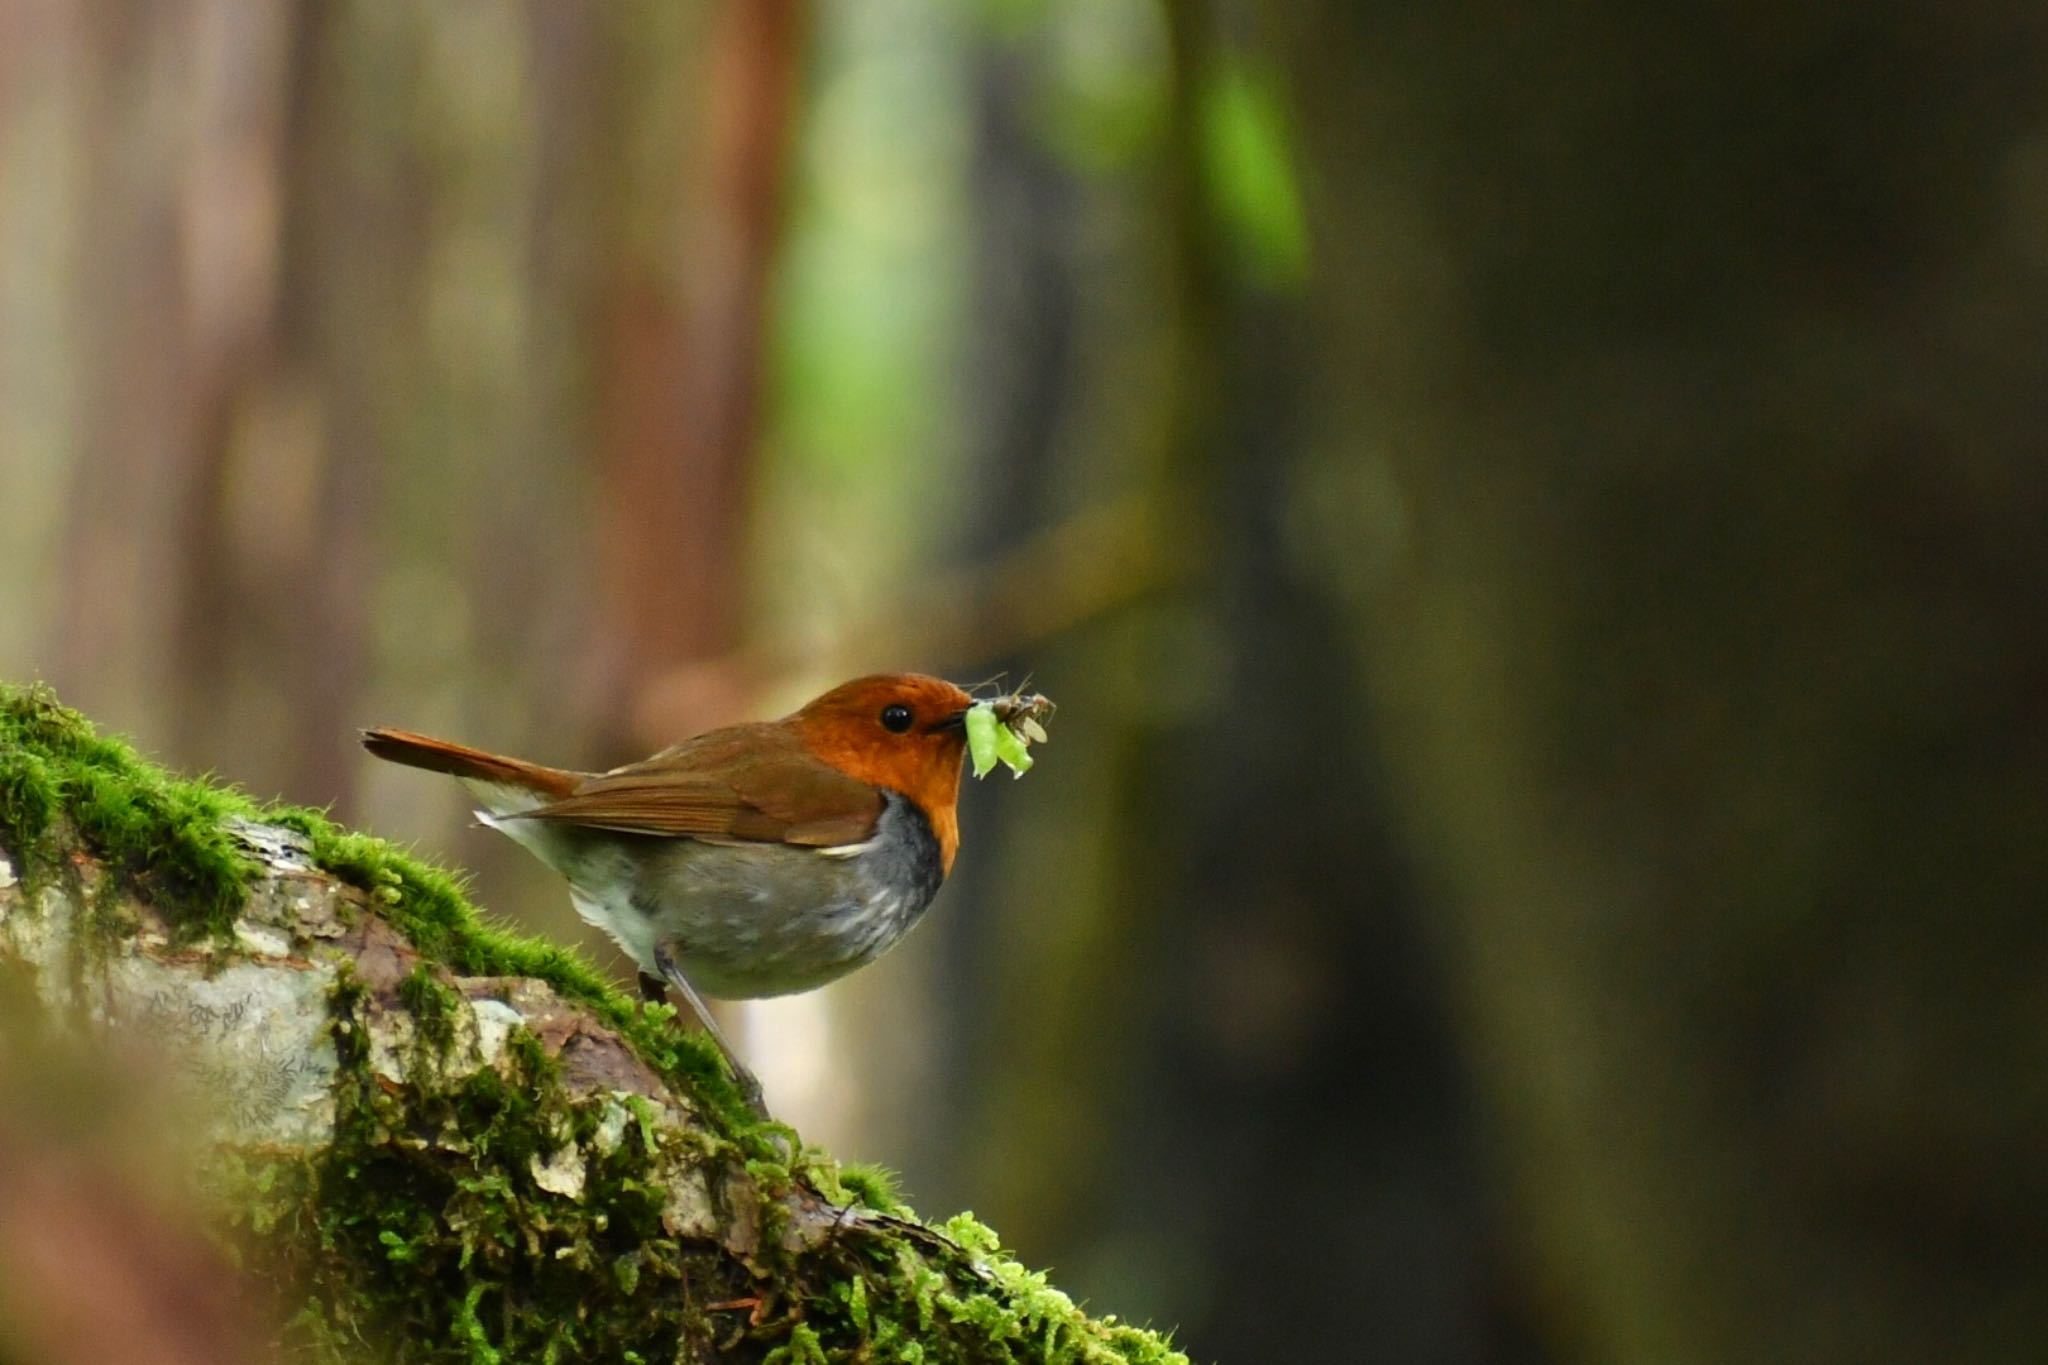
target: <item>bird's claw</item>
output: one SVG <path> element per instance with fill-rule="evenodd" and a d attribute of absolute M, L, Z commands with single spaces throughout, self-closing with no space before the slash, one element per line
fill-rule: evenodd
<path fill-rule="evenodd" d="M 756 1118 L 764 1122 L 772 1122 L 773 1118 L 766 1105 L 762 1087 L 750 1069 L 738 1063 L 736 1059 L 730 1059 L 733 1066 L 735 1084 Z"/>

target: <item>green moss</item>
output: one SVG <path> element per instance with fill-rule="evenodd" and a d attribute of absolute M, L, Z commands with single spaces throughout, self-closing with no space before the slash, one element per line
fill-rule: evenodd
<path fill-rule="evenodd" d="M 786 1135 L 777 1125 L 759 1125 L 730 1077 L 716 1048 L 700 1035 L 675 1028 L 671 1009 L 649 1009 L 621 990 L 577 952 L 493 927 L 473 908 L 453 875 L 375 838 L 340 829 L 318 812 L 292 807 L 270 807 L 252 817 L 295 830 L 309 839 L 315 864 L 371 894 L 381 914 L 427 957 L 464 976 L 520 976 L 544 981 L 564 997 L 582 1005 L 629 1040 L 636 1052 L 672 1085 L 697 1098 L 728 1134 L 764 1158 L 779 1152 Z"/>
<path fill-rule="evenodd" d="M 139 759 L 126 745 L 99 738 L 84 717 L 57 704 L 47 689 L 0 687 L 0 841 L 31 866 L 52 856 L 52 838 L 60 814 L 122 883 L 168 911 L 173 930 L 189 940 L 229 933 L 254 868 L 222 824 L 224 816 L 250 813 L 252 804 L 235 792 L 200 782 L 177 780 Z"/>
<path fill-rule="evenodd" d="M 40 691 L 0 687 L 0 841 L 22 862 L 54 873 L 72 835 L 111 873 L 102 885 L 136 892 L 189 939 L 230 944 L 234 917 L 257 872 L 222 824 L 228 815 L 280 824 L 304 835 L 317 865 L 366 892 L 374 909 L 419 949 L 425 960 L 397 989 L 425 1060 L 447 1057 L 465 1005 L 445 974 L 537 977 L 608 1024 L 702 1116 L 700 1125 L 678 1130 L 637 1102 L 616 1141 L 595 1142 L 605 1101 L 569 1095 L 557 1062 L 532 1035 L 514 1030 L 503 1070 L 414 1066 L 401 1086 L 372 1072 L 366 1024 L 375 1001 L 344 971 L 331 1000 L 338 1069 L 334 1141 L 316 1154 L 226 1151 L 211 1174 L 247 1274 L 284 1305 L 286 1347 L 295 1359 L 336 1363 L 377 1355 L 418 1362 L 910 1361 L 941 1365 L 1186 1365 L 1161 1336 L 1084 1315 L 1059 1291 L 1001 1254 L 995 1234 L 965 1214 L 932 1231 L 915 1223 L 883 1170 L 839 1166 L 780 1125 L 753 1122 L 710 1045 L 677 1029 L 671 1008 L 639 1006 L 576 954 L 508 933 L 481 918 L 450 874 L 299 808 L 262 807 L 237 793 L 165 775 Z M 757 1192 L 762 1233 L 751 1260 L 717 1242 L 672 1236 L 662 1221 L 671 1194 L 659 1173 L 681 1159 L 704 1171 L 720 1201 L 728 1173 Z M 887 1213 L 797 1254 L 781 1251 L 782 1197 L 799 1187 Z M 544 1188 L 537 1171 L 570 1140 L 584 1153 L 584 1192 L 574 1200 Z"/>
<path fill-rule="evenodd" d="M 898 1193 L 895 1173 L 879 1165 L 871 1163 L 850 1163 L 837 1168 L 837 1177 L 845 1198 L 840 1202 L 856 1202 L 870 1209 L 896 1216 L 905 1216 L 910 1212 Z"/>
<path fill-rule="evenodd" d="M 32 749 L 15 746 L 12 761 L 0 767 L 0 842 L 25 853 L 34 849 L 56 818 L 61 803 L 61 790 L 48 762 Z M 4 731 L 0 731 L 0 744 L 5 742 Z"/>
<path fill-rule="evenodd" d="M 436 1057 L 443 1056 L 454 1043 L 456 1023 L 464 1006 L 461 997 L 443 980 L 439 971 L 428 961 L 423 959 L 399 986 L 399 996 L 411 1017 L 419 1039 L 428 1051 Z"/>
<path fill-rule="evenodd" d="M 293 1358 L 336 1362 L 361 1359 L 365 1341 L 379 1354 L 406 1361 L 611 1361 L 636 1353 L 651 1361 L 693 1357 L 718 1334 L 705 1305 L 749 1295 L 751 1274 L 714 1244 L 683 1245 L 661 1226 L 667 1191 L 646 1178 L 656 1133 L 630 1124 L 612 1151 L 590 1150 L 585 1195 L 575 1201 L 541 1188 L 534 1166 L 572 1136 L 590 1136 L 593 1105 L 566 1094 L 556 1060 L 530 1034 L 514 1032 L 505 1073 L 487 1068 L 451 1082 L 436 1071 L 411 1075 L 401 1089 L 370 1070 L 369 993 L 344 974 L 333 994 L 339 1074 L 335 1139 L 317 1158 L 280 1158 L 261 1196 L 246 1164 L 232 1206 L 281 1253 L 262 1262 L 261 1273 L 281 1300 L 304 1305 L 286 1331 Z M 417 974 L 399 989 L 404 1003 L 435 1000 L 446 986 Z"/>
<path fill-rule="evenodd" d="M 336 1038 L 341 1063 L 336 1140 L 317 1160 L 293 1160 L 265 1197 L 235 1200 L 285 1254 L 264 1260 L 263 1273 L 284 1301 L 304 1303 L 287 1343 L 295 1358 L 329 1363 L 360 1359 L 364 1341 L 394 1360 L 426 1362 L 676 1360 L 827 1362 L 905 1360 L 941 1365 L 1095 1365 L 1184 1362 L 1160 1337 L 1108 1321 L 1091 1322 L 1062 1294 L 1001 1255 L 994 1233 L 965 1215 L 918 1239 L 858 1229 L 803 1254 L 780 1254 L 764 1228 L 763 1276 L 716 1243 L 675 1238 L 661 1222 L 668 1193 L 649 1167 L 692 1135 L 630 1122 L 611 1151 L 588 1143 L 597 1102 L 568 1095 L 554 1060 L 530 1035 L 514 1032 L 509 1073 L 487 1069 L 453 1082 L 415 1076 L 400 1093 L 371 1073 L 364 1017 L 369 995 L 346 979 L 335 990 Z M 573 1202 L 540 1187 L 534 1166 L 571 1134 L 585 1140 L 587 1190 Z M 757 1182 L 776 1179 L 773 1165 L 748 1164 Z M 717 1170 L 717 1144 L 692 1153 Z"/>

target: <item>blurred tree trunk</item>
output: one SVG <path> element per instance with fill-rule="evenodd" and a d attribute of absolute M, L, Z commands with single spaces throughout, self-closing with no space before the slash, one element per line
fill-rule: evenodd
<path fill-rule="evenodd" d="M 642 704 L 656 679 L 736 644 L 745 596 L 745 534 L 765 371 L 765 326 L 807 12 L 801 3 L 424 8 L 381 0 L 337 7 L 280 0 L 125 2 L 29 16 L 65 41 L 79 80 L 58 81 L 19 114 L 22 127 L 62 129 L 84 167 L 75 185 L 30 186 L 77 218 L 82 242 L 55 297 L 85 321 L 62 367 L 83 385 L 49 458 L 72 459 L 48 671 L 115 722 L 257 789 L 352 808 L 362 765 L 345 736 L 389 700 L 362 694 L 370 679 L 405 701 L 408 723 L 583 762 L 640 751 L 719 718 L 742 698 L 669 688 L 666 706 Z M 583 932 L 551 893 L 535 919 L 570 935 Z M 411 811 L 455 829 L 456 803 Z"/>
<path fill-rule="evenodd" d="M 88 94 L 78 141 L 88 161 L 78 211 L 89 232 L 79 282 L 89 320 L 77 369 L 85 382 L 54 671 L 95 705 L 264 786 L 346 800 L 355 766 L 333 742 L 353 717 L 373 598 L 368 572 L 378 450 L 386 438 L 379 300 L 387 306 L 411 259 L 388 182 L 358 194 L 366 150 L 359 126 L 365 104 L 338 63 L 342 18 L 319 6 L 178 0 L 88 8 L 77 31 Z M 245 686 L 252 654 L 284 678 L 281 695 Z"/>
<path fill-rule="evenodd" d="M 189 149 L 151 106 L 133 93 L 154 83 L 170 102 L 191 93 L 162 76 L 190 15 L 188 5 L 167 3 L 111 3 L 68 15 L 79 87 L 71 111 L 86 160 L 77 182 L 79 253 L 93 265 L 80 275 L 77 307 L 80 386 L 72 434 L 77 448 L 62 557 L 53 670 L 94 707 L 167 725 L 172 707 L 159 686 L 172 667 L 179 602 L 183 490 L 206 480 L 205 415 L 191 379 L 212 367 L 194 352 L 193 324 L 207 302 L 193 296 L 204 284 L 181 269 L 186 233 L 178 195 Z"/>
<path fill-rule="evenodd" d="M 603 529 L 598 542 L 609 639 L 617 655 L 606 683 L 615 742 L 637 751 L 726 720 L 739 698 L 694 690 L 685 677 L 651 698 L 644 689 L 688 665 L 729 655 L 740 642 L 749 496 L 761 422 L 771 270 L 781 233 L 783 192 L 806 15 L 800 0 L 724 0 L 707 23 L 700 161 L 686 169 L 693 200 L 682 227 L 671 225 L 651 242 L 627 243 L 609 287 L 601 448 Z M 671 193 L 679 167 L 664 167 L 635 191 Z M 688 246 L 676 253 L 671 235 L 678 232 Z M 665 98 L 650 110 L 675 115 Z M 627 225 L 648 219 L 631 212 L 620 217 Z"/>
<path fill-rule="evenodd" d="M 975 362 L 976 429 L 998 433 L 979 479 L 994 540 L 1026 534 L 1025 506 L 1055 519 L 1087 496 L 1135 495 L 1145 511 L 1121 524 L 1124 543 L 1157 539 L 1174 581 L 1030 654 L 1032 672 L 1063 706 L 1044 773 L 968 813 L 977 849 L 958 874 L 988 912 L 950 931 L 960 943 L 944 982 L 950 1061 L 980 1104 L 923 1135 L 947 1195 L 968 1188 L 1015 1239 L 1059 1260 L 1076 1288 L 1180 1328 L 1199 1359 L 1341 1359 L 1323 1308 L 1339 1300 L 1360 1327 L 1358 1356 L 1474 1362 L 1529 1358 L 1499 1284 L 1464 1090 L 1407 873 L 1390 839 L 1372 743 L 1339 660 L 1349 623 L 1290 543 L 1302 491 L 1301 372 L 1308 346 L 1299 299 L 1254 285 L 1212 211 L 1207 119 L 1230 51 L 1209 10 L 1177 4 L 1167 8 L 1168 97 L 1163 139 L 1141 164 L 1135 204 L 1065 178 L 1035 130 L 1044 51 L 1004 50 L 983 74 L 978 327 L 1015 348 Z M 1141 224 L 1124 250 L 1096 261 L 1083 249 L 1093 214 Z"/>
<path fill-rule="evenodd" d="M 1329 510 L 1308 523 L 1370 666 L 1430 879 L 1454 907 L 1465 1022 L 1499 1114 L 1553 1337 L 1591 1360 L 2033 1361 L 2048 1338 L 2048 1076 L 2038 1044 L 2048 937 L 2048 745 L 2038 711 L 2048 675 L 2047 527 L 2048 275 L 2040 249 L 2046 40 L 2040 12 L 1995 4 L 1812 10 L 1599 4 L 1568 9 L 1306 7 L 1291 52 L 1308 140 L 1322 285 L 1315 300 Z"/>

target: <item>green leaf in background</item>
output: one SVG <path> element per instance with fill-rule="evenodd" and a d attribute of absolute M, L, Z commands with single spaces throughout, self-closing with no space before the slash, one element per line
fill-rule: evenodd
<path fill-rule="evenodd" d="M 1009 735 L 1008 728 L 1000 723 L 990 703 L 980 702 L 970 707 L 965 716 L 965 727 L 974 774 L 978 778 L 985 777 L 998 761 L 1000 735 Z"/>
<path fill-rule="evenodd" d="M 1204 168 L 1212 208 L 1229 233 L 1239 261 L 1255 281 L 1272 288 L 1297 289 L 1309 270 L 1309 241 L 1277 79 L 1226 53 L 1206 86 L 1203 110 Z"/>

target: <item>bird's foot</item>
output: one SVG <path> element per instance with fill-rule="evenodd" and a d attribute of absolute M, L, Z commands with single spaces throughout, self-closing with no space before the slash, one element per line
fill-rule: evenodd
<path fill-rule="evenodd" d="M 772 1122 L 773 1118 L 766 1106 L 762 1088 L 758 1080 L 750 1070 L 728 1054 L 728 1060 L 733 1067 L 734 1081 L 756 1118 L 764 1122 Z"/>
<path fill-rule="evenodd" d="M 643 993 L 649 981 L 664 982 L 676 989 L 690 1008 L 703 1030 L 711 1037 L 730 1068 L 735 1082 L 754 1115 L 763 1122 L 773 1122 L 765 1103 L 759 1082 L 724 1036 L 702 998 L 681 970 L 668 943 L 660 943 L 655 950 L 655 964 L 661 976 L 657 978 L 642 971 Z"/>

